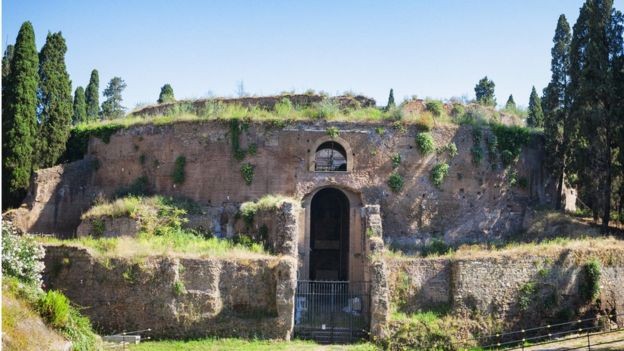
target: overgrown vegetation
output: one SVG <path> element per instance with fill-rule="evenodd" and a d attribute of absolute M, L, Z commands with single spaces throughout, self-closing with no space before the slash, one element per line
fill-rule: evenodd
<path fill-rule="evenodd" d="M 582 295 L 586 301 L 591 302 L 595 301 L 598 297 L 600 293 L 600 286 L 601 266 L 599 261 L 595 259 L 592 259 L 583 265 L 583 269 L 585 277 L 585 280 L 582 282 L 580 287 Z"/>
<path fill-rule="evenodd" d="M 421 132 L 417 134 L 416 139 L 416 144 L 418 148 L 423 155 L 426 155 L 432 153 L 435 149 L 435 143 L 433 138 L 431 134 L 427 132 Z"/>
<path fill-rule="evenodd" d="M 392 168 L 397 168 L 400 166 L 401 162 L 401 155 L 398 153 L 394 153 L 396 154 L 391 155 Z"/>
<path fill-rule="evenodd" d="M 402 176 L 399 173 L 395 171 L 390 176 L 387 182 L 388 185 L 393 192 L 399 192 L 402 188 L 404 184 L 404 180 Z"/>
<path fill-rule="evenodd" d="M 44 251 L 42 247 L 29 236 L 19 236 L 14 233 L 9 223 L 5 222 L 2 229 L 2 266 L 3 280 L 2 285 L 3 297 L 22 300 L 45 321 L 47 325 L 56 330 L 65 337 L 72 342 L 72 350 L 81 351 L 87 351 L 99 349 L 99 341 L 91 326 L 89 319 L 82 316 L 76 308 L 70 305 L 69 301 L 61 292 L 53 291 L 44 292 L 40 287 L 41 281 L 41 274 L 44 268 L 42 260 Z M 7 315 L 3 306 L 3 334 L 11 334 L 16 326 Z M 17 342 L 30 343 L 26 340 L 12 340 Z M 29 338 L 26 335 L 14 337 Z"/>
<path fill-rule="evenodd" d="M 255 166 L 250 163 L 243 163 L 240 169 L 241 175 L 246 185 L 251 185 L 253 181 L 255 170 Z"/>
<path fill-rule="evenodd" d="M 412 314 L 405 314 L 396 312 L 392 314 L 386 337 L 380 341 L 381 346 L 386 350 L 398 351 L 407 349 L 453 351 L 458 350 L 457 341 L 454 334 L 456 333 L 455 327 L 450 319 L 446 318 L 434 312 L 423 312 Z"/>
<path fill-rule="evenodd" d="M 207 338 L 209 339 L 187 340 L 186 341 L 176 340 L 149 341 L 134 345 L 129 345 L 129 351 L 168 351 L 173 350 L 196 351 L 218 350 L 221 351 L 237 351 L 241 350 L 252 351 L 316 351 L 323 346 L 310 341 L 305 341 L 296 339 L 289 341 L 249 339 L 220 338 Z M 373 343 L 362 343 L 358 344 L 339 345 L 339 350 L 346 351 L 374 351 L 379 350 Z M 338 350 L 330 346 L 330 350 Z"/>
<path fill-rule="evenodd" d="M 431 171 L 431 178 L 432 182 L 436 187 L 440 188 L 444 180 L 448 173 L 449 165 L 445 163 L 439 163 L 434 166 Z"/>

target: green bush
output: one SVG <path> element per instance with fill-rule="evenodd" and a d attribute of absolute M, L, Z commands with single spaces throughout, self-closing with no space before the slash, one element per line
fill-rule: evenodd
<path fill-rule="evenodd" d="M 400 107 L 394 107 L 384 112 L 383 117 L 384 119 L 394 121 L 398 121 L 402 120 L 404 116 L 403 111 Z"/>
<path fill-rule="evenodd" d="M 402 176 L 397 172 L 393 172 L 390 176 L 387 183 L 390 188 L 393 192 L 399 192 L 402 188 L 404 184 L 404 180 Z"/>
<path fill-rule="evenodd" d="M 39 312 L 46 322 L 50 325 L 56 328 L 63 328 L 68 324 L 70 307 L 69 301 L 65 295 L 58 291 L 52 290 L 42 295 L 39 300 L 37 306 Z"/>
<path fill-rule="evenodd" d="M 471 149 L 472 158 L 473 162 L 475 165 L 479 165 L 481 162 L 483 158 L 483 152 L 482 148 L 478 145 L 474 145 Z"/>
<path fill-rule="evenodd" d="M 427 132 L 421 132 L 417 134 L 416 139 L 416 144 L 420 151 L 423 155 L 429 154 L 435 150 L 435 145 L 434 140 L 431 134 Z"/>
<path fill-rule="evenodd" d="M 502 164 L 506 167 L 514 163 L 518 158 L 522 150 L 522 148 L 529 144 L 530 136 L 530 131 L 526 128 L 515 126 L 509 126 L 493 124 L 491 126 L 492 131 L 496 137 L 497 143 L 497 147 L 500 153 Z"/>
<path fill-rule="evenodd" d="M 278 116 L 282 117 L 286 117 L 287 116 L 292 112 L 293 108 L 293 106 L 291 100 L 287 98 L 284 98 L 274 105 L 274 109 Z"/>
<path fill-rule="evenodd" d="M 338 137 L 339 135 L 339 131 L 337 127 L 331 126 L 326 129 L 326 134 L 332 138 L 332 139 Z"/>
<path fill-rule="evenodd" d="M 439 163 L 434 166 L 431 172 L 431 178 L 432 182 L 435 186 L 439 188 L 442 184 L 444 180 L 448 173 L 449 167 L 449 165 L 445 163 Z"/>
<path fill-rule="evenodd" d="M 458 103 L 454 103 L 452 108 L 451 111 L 451 115 L 454 117 L 460 117 L 464 115 L 465 111 L 465 109 L 463 105 Z"/>
<path fill-rule="evenodd" d="M 535 296 L 537 289 L 536 284 L 532 282 L 527 282 L 520 287 L 518 294 L 518 305 L 521 310 L 524 311 L 528 310 L 531 304 L 535 298 Z"/>
<path fill-rule="evenodd" d="M 241 175 L 246 185 L 251 185 L 253 181 L 255 171 L 254 173 L 255 166 L 249 163 L 244 163 L 241 167 L 240 169 Z"/>
<path fill-rule="evenodd" d="M 398 153 L 391 155 L 392 167 L 394 168 L 398 168 L 401 162 L 401 155 Z"/>
<path fill-rule="evenodd" d="M 19 235 L 12 225 L 8 222 L 4 221 L 2 224 L 2 273 L 6 275 L 15 277 L 25 282 L 39 286 L 41 285 L 41 275 L 44 269 L 44 265 L 42 261 L 45 255 L 45 251 L 41 245 L 30 235 Z"/>
<path fill-rule="evenodd" d="M 442 102 L 438 100 L 430 100 L 425 103 L 425 104 L 427 111 L 431 112 L 434 116 L 438 117 L 442 115 L 443 111 L 444 111 Z"/>
<path fill-rule="evenodd" d="M 452 251 L 452 248 L 448 245 L 442 240 L 438 239 L 434 239 L 426 245 L 422 247 L 421 252 L 422 256 L 426 257 L 433 255 L 443 255 L 448 253 Z"/>
<path fill-rule="evenodd" d="M 446 150 L 451 158 L 455 157 L 458 153 L 458 149 L 455 143 L 454 142 L 450 142 L 450 143 L 446 145 L 444 149 Z"/>
<path fill-rule="evenodd" d="M 175 161 L 174 168 L 172 175 L 172 179 L 174 183 L 179 185 L 185 182 L 185 170 L 186 160 L 185 156 L 178 156 Z"/>
<path fill-rule="evenodd" d="M 585 275 L 585 280 L 581 284 L 581 293 L 585 300 L 589 302 L 595 301 L 598 297 L 600 293 L 600 288 L 601 266 L 600 262 L 596 259 L 592 259 L 583 266 L 583 270 Z"/>
<path fill-rule="evenodd" d="M 105 222 L 100 218 L 96 218 L 92 220 L 91 225 L 91 234 L 95 237 L 101 237 L 104 233 L 106 228 L 105 227 Z"/>
<path fill-rule="evenodd" d="M 448 325 L 438 316 L 434 313 L 430 312 L 425 312 L 412 315 L 406 315 L 400 314 L 400 318 L 396 318 L 390 322 L 388 333 L 380 342 L 383 349 L 392 351 L 415 350 L 424 350 L 457 351 L 458 347 L 453 336 L 454 328 Z"/>
<path fill-rule="evenodd" d="M 176 280 L 173 284 L 173 294 L 176 296 L 181 296 L 186 294 L 188 292 L 187 291 L 183 282 L 179 280 Z"/>

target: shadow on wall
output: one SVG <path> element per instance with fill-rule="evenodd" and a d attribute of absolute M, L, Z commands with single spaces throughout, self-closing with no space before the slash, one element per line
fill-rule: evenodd
<path fill-rule="evenodd" d="M 93 186 L 93 176 L 99 165 L 97 160 L 93 158 L 85 158 L 85 159 L 36 171 L 32 178 L 29 192 L 21 207 L 7 212 L 6 216 L 22 231 L 33 233 L 53 233 L 63 238 L 73 237 L 80 222 L 80 215 L 91 206 L 97 194 Z"/>

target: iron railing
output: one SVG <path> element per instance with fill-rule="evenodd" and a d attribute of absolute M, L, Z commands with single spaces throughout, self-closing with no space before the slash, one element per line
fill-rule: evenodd
<path fill-rule="evenodd" d="M 621 318 L 624 318 L 624 314 L 609 314 L 603 315 L 599 314 L 592 318 L 578 319 L 566 322 L 545 325 L 537 327 L 523 329 L 481 336 L 468 339 L 460 344 L 460 350 L 468 350 L 472 348 L 471 344 L 482 345 L 481 348 L 487 350 L 523 350 L 527 347 L 533 347 L 541 345 L 547 345 L 572 340 L 586 339 L 586 345 L 579 347 L 561 349 L 565 350 L 589 349 L 593 346 L 612 344 L 618 342 L 623 342 L 624 338 L 612 340 L 606 342 L 600 341 L 592 343 L 592 338 L 597 336 L 624 332 L 624 325 L 622 325 Z M 620 317 L 616 328 L 612 328 L 612 323 L 617 321 Z"/>
<path fill-rule="evenodd" d="M 369 282 L 330 281 L 300 281 L 297 284 L 295 300 L 295 334 L 302 338 L 313 339 L 320 342 L 351 342 L 365 337 L 369 329 L 370 291 Z"/>

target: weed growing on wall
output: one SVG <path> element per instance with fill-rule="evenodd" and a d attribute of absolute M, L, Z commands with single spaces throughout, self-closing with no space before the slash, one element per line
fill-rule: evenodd
<path fill-rule="evenodd" d="M 449 168 L 449 165 L 445 163 L 440 163 L 435 165 L 432 169 L 431 174 L 431 178 L 432 182 L 436 187 L 440 188 L 443 182 L 445 177 L 447 176 Z"/>
<path fill-rule="evenodd" d="M 533 282 L 527 282 L 521 286 L 518 292 L 518 305 L 521 310 L 524 311 L 528 310 L 535 297 L 537 290 L 536 284 Z"/>
<path fill-rule="evenodd" d="M 444 147 L 444 151 L 448 152 L 449 157 L 453 158 L 453 157 L 457 156 L 458 152 L 458 150 L 456 144 L 453 142 L 451 142 Z"/>
<path fill-rule="evenodd" d="M 173 183 L 179 185 L 185 182 L 185 170 L 186 160 L 185 156 L 178 156 L 175 161 L 172 177 Z"/>
<path fill-rule="evenodd" d="M 398 153 L 391 155 L 392 167 L 393 168 L 398 168 L 401 162 L 401 155 Z"/>
<path fill-rule="evenodd" d="M 530 130 L 526 128 L 515 126 L 508 126 L 496 124 L 491 124 L 491 129 L 496 137 L 496 146 L 499 151 L 503 165 L 507 167 L 516 162 L 519 157 L 523 147 L 527 146 L 530 139 Z"/>
<path fill-rule="evenodd" d="M 423 155 L 426 155 L 432 153 L 435 149 L 435 145 L 434 140 L 431 134 L 427 132 L 421 132 L 417 134 L 416 139 L 416 144 L 418 148 Z"/>
<path fill-rule="evenodd" d="M 592 259 L 586 263 L 583 267 L 583 271 L 585 275 L 585 278 L 582 282 L 580 287 L 582 296 L 584 297 L 586 301 L 591 302 L 595 301 L 598 297 L 600 293 L 600 285 L 601 267 L 600 262 L 596 259 Z"/>
<path fill-rule="evenodd" d="M 101 218 L 97 218 L 92 220 L 91 225 L 91 234 L 95 237 L 100 237 L 104 234 L 105 230 L 105 223 Z"/>
<path fill-rule="evenodd" d="M 242 164 L 240 169 L 241 175 L 246 185 L 251 185 L 253 181 L 254 176 L 254 172 L 255 166 L 249 163 L 245 163 L 243 164 Z"/>
<path fill-rule="evenodd" d="M 149 193 L 148 186 L 148 180 L 147 176 L 142 176 L 137 178 L 128 186 L 122 187 L 117 190 L 114 197 L 137 196 L 146 195 Z"/>
<path fill-rule="evenodd" d="M 337 127 L 331 126 L 326 129 L 326 134 L 333 139 L 338 137 L 339 135 L 339 131 Z"/>
<path fill-rule="evenodd" d="M 173 294 L 178 297 L 186 294 L 187 292 L 186 288 L 183 282 L 179 280 L 176 280 L 173 284 L 172 288 L 173 290 Z"/>
<path fill-rule="evenodd" d="M 388 185 L 393 192 L 399 192 L 402 188 L 404 184 L 404 180 L 402 176 L 399 173 L 395 171 L 390 176 L 387 182 Z"/>

